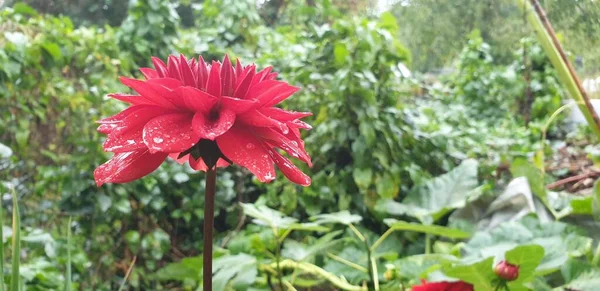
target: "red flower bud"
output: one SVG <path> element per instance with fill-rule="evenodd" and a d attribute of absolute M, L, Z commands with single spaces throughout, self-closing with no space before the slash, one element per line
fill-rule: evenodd
<path fill-rule="evenodd" d="M 497 276 L 504 280 L 509 281 L 513 281 L 517 279 L 519 274 L 519 266 L 511 264 L 503 260 L 503 261 L 499 262 L 494 268 L 494 271 Z"/>

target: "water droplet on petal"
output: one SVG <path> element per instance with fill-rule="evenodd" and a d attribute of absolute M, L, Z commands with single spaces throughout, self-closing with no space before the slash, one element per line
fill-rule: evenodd
<path fill-rule="evenodd" d="M 162 143 L 163 141 L 163 139 L 158 137 L 154 137 L 156 138 L 153 138 L 153 141 L 158 144 Z"/>

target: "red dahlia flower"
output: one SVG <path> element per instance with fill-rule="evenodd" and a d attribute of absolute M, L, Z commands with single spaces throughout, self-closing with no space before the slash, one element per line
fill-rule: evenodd
<path fill-rule="evenodd" d="M 264 183 L 275 179 L 275 164 L 291 182 L 305 186 L 310 185 L 311 180 L 290 161 L 279 153 L 279 149 L 311 166 L 311 158 L 305 150 L 299 129 L 311 129 L 310 125 L 300 120 L 312 113 L 289 111 L 274 107 L 299 89 L 284 82 L 275 80 L 277 74 L 271 71 L 271 66 L 257 73 L 255 65 L 242 66 L 238 60 L 234 67 L 226 55 L 223 62 L 206 63 L 201 56 L 197 59 L 188 59 L 182 56 L 170 56 L 166 65 L 161 59 L 153 58 L 154 69 L 146 68 L 140 69 L 147 80 L 140 80 L 121 77 L 121 82 L 136 91 L 137 95 L 119 94 L 109 94 L 113 98 L 131 104 L 128 108 L 113 116 L 100 120 L 99 132 L 107 134 L 107 138 L 103 145 L 105 151 L 114 153 L 113 157 L 95 170 L 94 177 L 99 186 L 105 183 L 123 183 L 138 179 L 154 171 L 168 156 L 180 163 L 188 162 L 193 169 L 204 171 L 215 166 L 224 167 L 234 163 L 245 167 Z"/>
<path fill-rule="evenodd" d="M 413 286 L 411 290 L 414 291 L 473 291 L 474 289 L 473 285 L 462 281 L 450 282 L 445 281 L 441 282 L 434 282 L 428 283 L 424 280 L 422 280 L 422 284 L 417 286 L 417 285 Z"/>

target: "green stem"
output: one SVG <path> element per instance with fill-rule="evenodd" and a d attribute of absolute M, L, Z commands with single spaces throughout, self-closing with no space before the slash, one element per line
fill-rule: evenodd
<path fill-rule="evenodd" d="M 368 269 L 364 267 L 352 262 L 340 257 L 335 255 L 331 253 L 327 253 L 327 256 L 334 260 L 344 264 L 357 270 L 366 273 L 370 272 L 369 271 Z"/>
<path fill-rule="evenodd" d="M 216 191 L 216 167 L 207 170 L 205 194 L 204 216 L 203 235 L 203 291 L 212 291 L 212 258 L 213 238 L 214 216 L 214 207 Z"/>
<path fill-rule="evenodd" d="M 390 228 L 371 246 L 371 251 L 375 251 L 385 239 L 395 231 L 395 229 L 394 228 Z"/>
<path fill-rule="evenodd" d="M 11 291 L 19 291 L 20 275 L 20 237 L 21 231 L 20 220 L 20 216 L 17 196 L 15 191 L 13 187 L 12 191 L 13 209 L 13 215 L 12 228 L 13 232 L 12 239 L 12 266 Z"/>
<path fill-rule="evenodd" d="M 551 62 L 557 71 L 558 76 L 560 80 L 566 88 L 572 98 L 579 104 L 580 109 L 592 130 L 599 139 L 600 137 L 600 121 L 572 66 L 569 61 L 548 20 L 541 6 L 537 0 L 516 0 L 518 7 L 522 9 L 525 14 L 528 21 L 536 33 L 537 38 Z"/>
<path fill-rule="evenodd" d="M 349 227 L 361 241 L 365 242 L 366 240 L 366 239 L 358 229 L 351 223 L 348 225 Z"/>
<path fill-rule="evenodd" d="M 600 243 L 599 243 L 595 251 L 592 259 L 591 262 L 592 265 L 597 266 L 600 261 Z"/>
<path fill-rule="evenodd" d="M 371 257 L 371 261 L 370 261 L 372 269 L 373 279 L 374 287 L 375 291 L 379 291 L 379 280 L 377 266 L 375 258 Z"/>
<path fill-rule="evenodd" d="M 72 219 L 73 218 L 69 217 L 67 229 L 67 259 L 66 274 L 65 287 L 65 291 L 70 291 L 71 289 L 72 272 L 71 267 L 71 247 L 72 241 L 71 227 Z"/>
<path fill-rule="evenodd" d="M 294 269 L 296 268 L 310 274 L 317 275 L 327 280 L 335 286 L 341 289 L 351 291 L 367 291 L 367 288 L 360 286 L 356 286 L 349 283 L 345 280 L 338 277 L 334 275 L 315 265 L 309 263 L 303 262 L 296 262 L 292 260 L 287 259 L 280 262 L 280 267 L 286 269 Z M 276 263 L 271 263 L 273 264 L 266 265 L 266 267 L 275 268 Z M 261 267 L 264 268 L 265 264 Z"/>
<path fill-rule="evenodd" d="M 278 241 L 277 243 L 275 257 L 276 255 L 276 262 L 277 276 L 280 289 L 280 290 L 284 290 L 283 285 L 284 287 L 283 283 L 282 272 L 280 264 L 281 258 L 280 252 L 281 248 L 281 243 Z"/>
<path fill-rule="evenodd" d="M 430 254 L 431 252 L 431 235 L 429 234 L 425 234 L 425 254 Z"/>

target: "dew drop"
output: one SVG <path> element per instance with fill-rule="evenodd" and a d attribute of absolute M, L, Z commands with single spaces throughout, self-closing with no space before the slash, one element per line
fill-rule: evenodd
<path fill-rule="evenodd" d="M 158 137 L 154 137 L 156 138 L 153 138 L 153 141 L 158 144 L 162 143 L 163 141 L 163 139 Z"/>
<path fill-rule="evenodd" d="M 134 144 L 135 142 L 135 141 L 130 139 L 126 141 L 128 142 L 126 143 L 130 144 Z"/>

